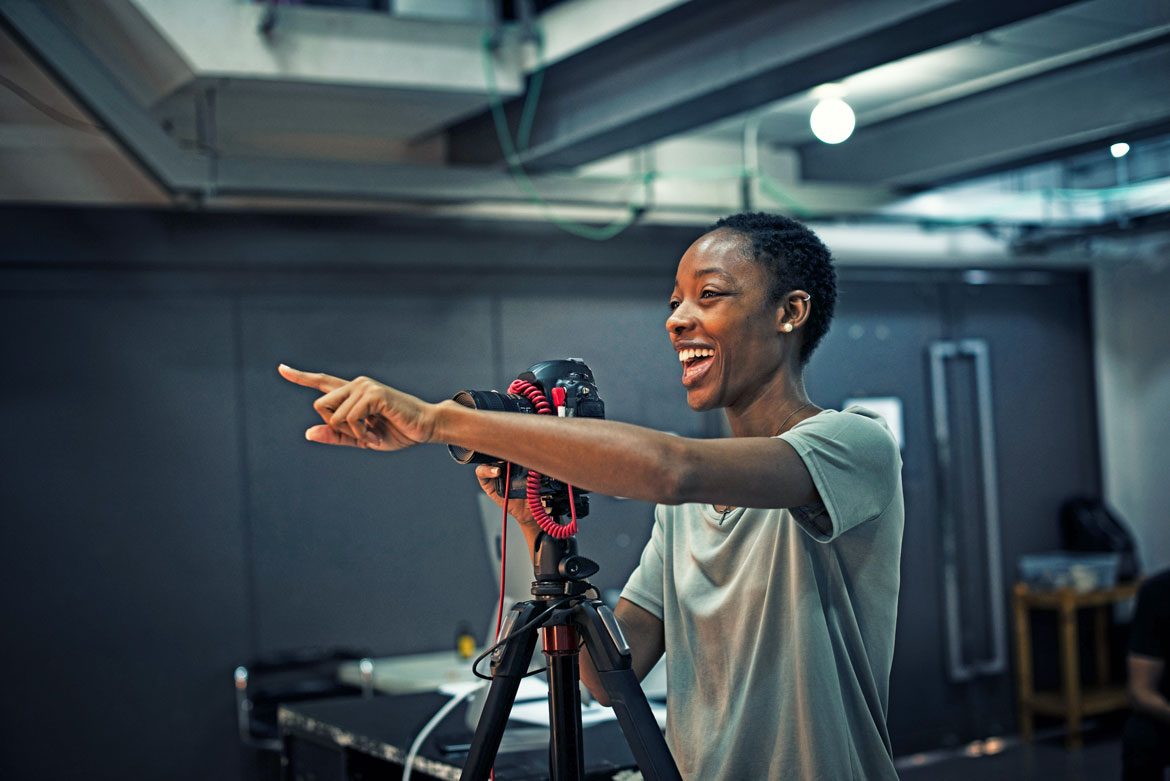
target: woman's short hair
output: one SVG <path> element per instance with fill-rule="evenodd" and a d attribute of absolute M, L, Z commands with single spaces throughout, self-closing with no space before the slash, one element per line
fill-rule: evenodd
<path fill-rule="evenodd" d="M 783 216 L 758 212 L 734 214 L 720 220 L 708 230 L 728 229 L 750 239 L 750 248 L 745 246 L 745 252 L 768 269 L 772 278 L 771 301 L 776 304 L 789 292 L 796 289 L 805 290 L 811 297 L 810 313 L 805 325 L 799 361 L 804 365 L 829 329 L 836 301 L 836 276 L 829 250 L 809 228 L 800 222 Z"/>

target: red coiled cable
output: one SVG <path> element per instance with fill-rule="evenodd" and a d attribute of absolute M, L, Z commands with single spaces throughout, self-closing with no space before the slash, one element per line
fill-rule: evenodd
<path fill-rule="evenodd" d="M 527 478 L 527 500 L 529 508 L 541 529 L 550 536 L 556 539 L 564 539 L 577 533 L 575 510 L 573 505 L 571 486 L 569 488 L 572 519 L 570 523 L 562 525 L 548 515 L 540 501 L 540 485 L 541 475 L 530 469 Z M 516 379 L 509 385 L 508 392 L 525 396 L 535 406 L 537 414 L 554 414 L 552 406 L 540 388 L 527 381 Z"/>

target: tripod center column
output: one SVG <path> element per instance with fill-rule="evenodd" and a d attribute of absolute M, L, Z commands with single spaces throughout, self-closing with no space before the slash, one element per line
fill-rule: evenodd
<path fill-rule="evenodd" d="M 548 671 L 550 718 L 550 766 L 552 781 L 578 781 L 584 778 L 584 762 L 582 740 L 580 684 L 578 655 L 580 644 L 577 628 L 565 625 L 543 626 L 544 652 L 548 661 Z"/>

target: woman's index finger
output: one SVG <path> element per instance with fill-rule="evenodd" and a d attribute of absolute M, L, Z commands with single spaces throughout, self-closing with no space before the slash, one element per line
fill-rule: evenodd
<path fill-rule="evenodd" d="M 305 372 L 293 368 L 281 363 L 278 367 L 278 372 L 287 380 L 296 384 L 317 389 L 323 392 L 329 392 L 346 384 L 345 380 L 323 373 Z"/>

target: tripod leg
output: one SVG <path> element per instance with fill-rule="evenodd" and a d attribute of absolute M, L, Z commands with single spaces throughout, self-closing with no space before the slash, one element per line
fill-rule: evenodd
<path fill-rule="evenodd" d="M 612 611 L 598 600 L 579 604 L 574 613 L 574 623 L 580 630 L 601 683 L 609 697 L 622 731 L 646 781 L 681 781 L 681 776 L 632 668 L 628 646 Z"/>
<path fill-rule="evenodd" d="M 523 602 L 515 605 L 510 612 L 500 639 L 511 638 L 493 654 L 491 667 L 493 678 L 460 779 L 464 781 L 482 781 L 488 778 L 522 678 L 525 674 L 535 648 L 537 627 L 532 626 L 513 638 L 512 628 L 524 626 L 537 617 L 545 608 L 534 602 Z"/>

